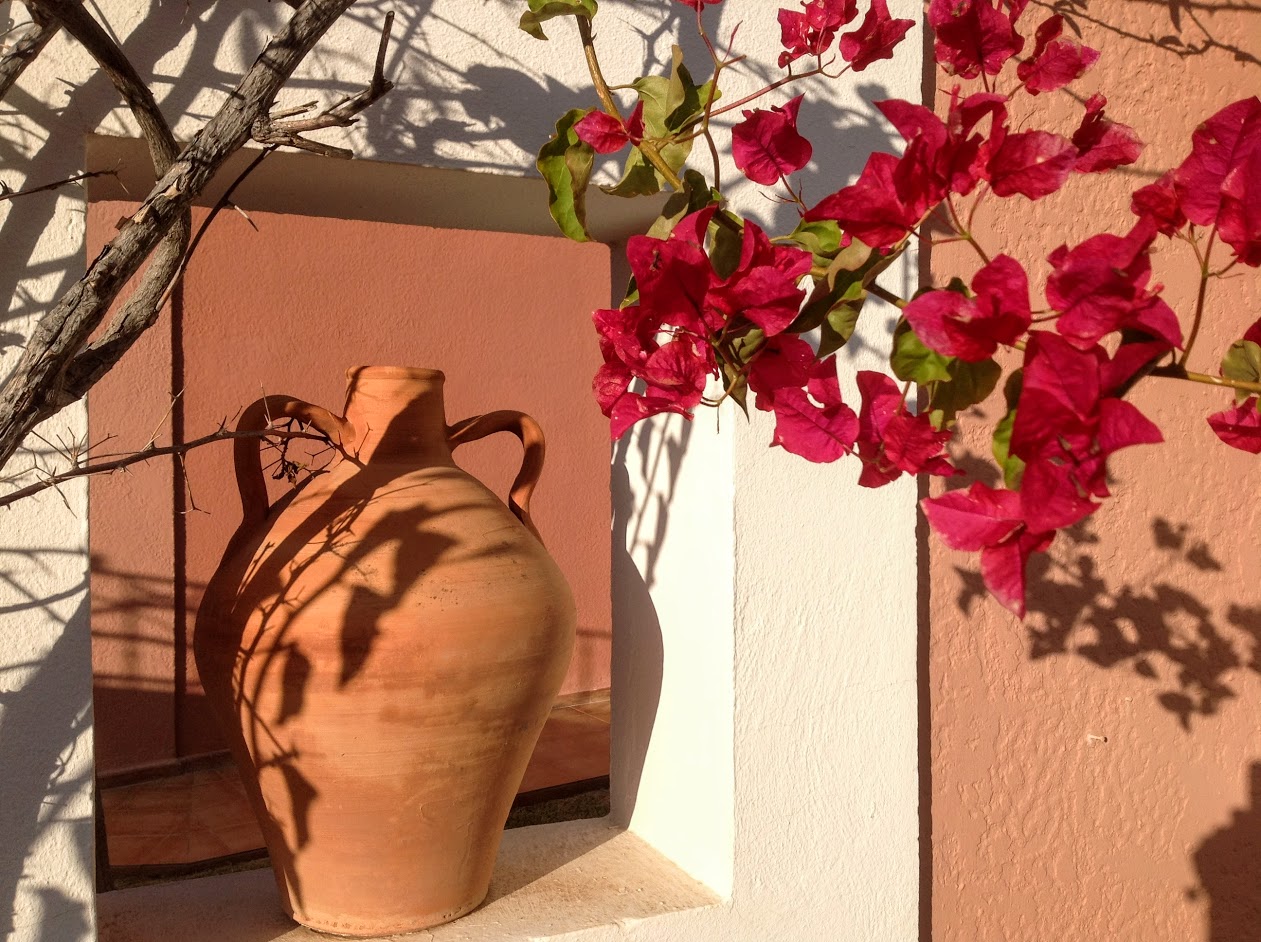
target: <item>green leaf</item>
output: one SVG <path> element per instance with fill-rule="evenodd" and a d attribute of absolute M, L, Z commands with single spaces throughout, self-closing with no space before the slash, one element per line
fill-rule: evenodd
<path fill-rule="evenodd" d="M 676 44 L 673 48 L 671 73 L 669 77 L 659 76 L 641 77 L 632 83 L 643 105 L 643 119 L 646 138 L 659 143 L 659 153 L 670 169 L 677 172 L 682 168 L 691 152 L 694 141 L 671 142 L 670 138 L 690 120 L 701 113 L 703 106 L 702 89 L 697 87 L 682 60 L 682 50 Z M 612 192 L 616 195 L 639 195 L 639 191 L 614 192 L 622 188 L 620 183 Z M 663 181 L 657 178 L 658 190 Z M 628 159 L 628 173 L 631 167 Z"/>
<path fill-rule="evenodd" d="M 1231 345 L 1221 363 L 1221 375 L 1228 379 L 1243 382 L 1256 383 L 1261 382 L 1261 345 L 1249 340 L 1239 340 Z M 1235 394 L 1237 401 L 1242 401 L 1255 394 L 1239 389 Z"/>
<path fill-rule="evenodd" d="M 1005 484 L 1008 489 L 1019 489 L 1026 463 L 1018 457 L 1010 454 L 1010 442 L 1017 412 L 1012 408 L 995 427 L 992 449 L 995 459 L 1002 469 Z"/>
<path fill-rule="evenodd" d="M 985 400 L 994 390 L 1002 373 L 1001 367 L 992 359 L 974 363 L 956 359 L 951 363 L 951 378 L 947 381 L 938 382 L 933 385 L 928 408 L 935 426 L 940 429 L 953 426 L 958 413 Z"/>
<path fill-rule="evenodd" d="M 914 333 L 906 319 L 901 317 L 895 329 L 893 341 L 893 352 L 889 359 L 895 375 L 903 381 L 912 381 L 922 385 L 949 380 L 951 376 L 950 367 L 952 358 L 946 357 L 927 348 Z"/>
<path fill-rule="evenodd" d="M 721 194 L 711 188 L 707 179 L 699 171 L 688 169 L 683 176 L 684 190 L 672 194 L 667 200 L 660 215 L 647 232 L 651 238 L 666 239 L 678 222 L 686 216 L 712 205 L 723 202 Z"/>
<path fill-rule="evenodd" d="M 829 310 L 824 320 L 820 325 L 820 338 L 818 356 L 822 358 L 827 356 L 843 347 L 853 335 L 866 295 L 864 291 L 862 298 L 855 301 L 841 302 Z"/>
<path fill-rule="evenodd" d="M 528 10 L 522 14 L 518 27 L 536 39 L 544 40 L 548 39 L 540 24 L 557 16 L 580 16 L 590 19 L 596 15 L 598 7 L 598 0 L 528 0 Z"/>
<path fill-rule="evenodd" d="M 594 150 L 579 139 L 573 126 L 592 109 L 572 109 L 560 118 L 556 125 L 556 134 L 541 148 L 536 165 L 549 186 L 549 211 L 563 233 L 572 240 L 582 242 L 591 240 L 586 228 L 585 194 L 594 160 Z"/>
<path fill-rule="evenodd" d="M 617 184 L 610 186 L 601 186 L 602 190 L 610 195 L 626 198 L 640 196 L 653 195 L 660 191 L 662 182 L 661 177 L 647 161 L 638 149 L 634 148 L 630 153 L 625 164 L 622 178 Z"/>
<path fill-rule="evenodd" d="M 821 220 L 809 222 L 803 220 L 788 237 L 803 248 L 811 252 L 813 257 L 813 264 L 818 267 L 827 267 L 834 260 L 841 249 L 842 234 L 838 223 L 832 220 Z"/>
<path fill-rule="evenodd" d="M 722 280 L 730 277 L 739 264 L 744 242 L 744 220 L 729 211 L 721 210 L 720 214 L 726 219 L 728 224 L 721 223 L 717 212 L 711 226 L 714 233 L 713 241 L 709 254 L 716 275 Z"/>
<path fill-rule="evenodd" d="M 672 49 L 672 60 L 670 77 L 652 76 L 642 77 L 632 83 L 643 104 L 643 117 L 646 137 L 658 139 L 666 138 L 703 110 L 702 89 L 696 85 L 683 61 L 683 52 L 676 44 Z"/>

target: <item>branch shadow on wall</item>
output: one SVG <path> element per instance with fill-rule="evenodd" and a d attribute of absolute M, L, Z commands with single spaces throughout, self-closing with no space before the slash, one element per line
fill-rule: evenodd
<path fill-rule="evenodd" d="M 1216 38 L 1207 19 L 1217 12 L 1228 12 L 1233 15 L 1248 14 L 1261 16 L 1261 4 L 1245 2 L 1229 3 L 1216 3 L 1203 0 L 1148 0 L 1147 4 L 1154 11 L 1161 6 L 1166 9 L 1168 25 L 1152 23 L 1150 32 L 1139 32 L 1129 11 L 1135 4 L 1107 4 L 1086 0 L 1034 0 L 1049 12 L 1062 15 L 1070 30 L 1080 36 L 1084 23 L 1105 30 L 1124 42 L 1153 46 L 1183 60 L 1205 55 L 1216 51 L 1227 54 L 1240 63 L 1261 67 L 1261 60 L 1253 50 Z M 1127 17 L 1116 17 L 1113 11 L 1126 8 Z M 1252 28 L 1261 28 L 1261 19 Z"/>
<path fill-rule="evenodd" d="M 68 807 L 91 785 L 91 771 L 76 771 L 75 751 L 83 744 L 92 719 L 88 684 L 77 683 L 90 659 L 86 584 L 77 585 L 70 594 L 81 598 L 69 617 L 57 615 L 56 608 L 22 586 L 19 574 L 24 563 L 43 568 L 40 550 L 5 550 L 1 554 L 15 561 L 0 571 L 6 598 L 26 598 L 0 608 L 0 618 L 11 626 L 15 617 L 36 613 L 61 627 L 56 639 L 37 664 L 7 664 L 0 673 L 0 767 L 4 780 L 0 819 L 0 937 L 35 942 L 81 942 L 90 932 L 93 914 L 85 901 L 70 899 L 57 884 L 41 882 L 41 867 L 33 863 L 40 844 L 50 839 L 78 852 L 63 860 L 90 886 L 93 872 L 91 815 L 76 818 Z M 20 895 L 39 898 L 38 922 L 17 924 Z M 69 839 L 54 832 L 70 828 Z"/>
<path fill-rule="evenodd" d="M 1196 849 L 1192 857 L 1199 879 L 1199 885 L 1187 893 L 1194 900 L 1206 897 L 1208 905 L 1208 933 L 1205 942 L 1261 942 L 1261 762 L 1254 762 L 1249 769 L 1246 806 L 1235 811 L 1229 823 L 1207 836 Z"/>

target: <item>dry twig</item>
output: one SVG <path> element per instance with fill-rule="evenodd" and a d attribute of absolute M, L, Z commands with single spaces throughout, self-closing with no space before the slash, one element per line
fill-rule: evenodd
<path fill-rule="evenodd" d="M 83 476 L 111 473 L 141 462 L 164 456 L 176 456 L 182 459 L 189 451 L 220 441 L 248 438 L 260 438 L 272 444 L 285 443 L 293 439 L 305 439 L 328 442 L 325 436 L 308 432 L 274 429 L 235 431 L 222 427 L 215 432 L 191 441 L 168 446 L 155 446 L 151 444 L 141 450 L 105 460 L 81 462 L 83 451 L 63 444 L 56 446 L 44 440 L 50 448 L 71 458 L 73 464 L 68 469 L 48 475 L 39 481 L 0 496 L 0 508 Z"/>
<path fill-rule="evenodd" d="M 372 78 L 366 89 L 313 116 L 302 118 L 295 117 L 310 111 L 316 104 L 312 102 L 269 114 L 256 120 L 252 129 L 252 138 L 268 147 L 287 146 L 305 150 L 325 156 L 350 159 L 354 151 L 302 137 L 307 132 L 336 127 L 347 127 L 357 122 L 357 115 L 369 107 L 394 87 L 384 76 L 384 66 L 395 13 L 391 11 L 386 14 Z"/>
<path fill-rule="evenodd" d="M 58 181 L 37 186 L 14 190 L 0 180 L 0 203 L 20 197 L 53 190 L 94 178 L 104 176 L 117 176 L 117 170 L 103 170 L 99 171 L 84 171 Z"/>

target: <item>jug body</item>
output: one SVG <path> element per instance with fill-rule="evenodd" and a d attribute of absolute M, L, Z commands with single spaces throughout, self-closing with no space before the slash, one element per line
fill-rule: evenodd
<path fill-rule="evenodd" d="M 197 621 L 194 646 L 200 678 L 225 731 L 262 826 L 283 904 L 298 922 L 326 932 L 366 936 L 413 931 L 456 918 L 479 905 L 486 893 L 502 830 L 527 763 L 568 667 L 574 636 L 574 603 L 563 577 L 533 532 L 527 512 L 519 517 L 450 458 L 451 431 L 442 416 L 441 373 L 368 367 L 354 372 L 340 442 L 348 457 L 251 521 L 250 510 L 207 590 Z"/>

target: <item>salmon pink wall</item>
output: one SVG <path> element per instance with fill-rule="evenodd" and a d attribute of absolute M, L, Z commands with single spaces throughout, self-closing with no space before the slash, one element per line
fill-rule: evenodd
<path fill-rule="evenodd" d="M 129 355 L 90 398 L 92 437 L 115 434 L 124 446 L 143 441 L 164 423 L 172 388 L 183 391 L 172 414 L 186 441 L 213 431 L 262 394 L 289 393 L 341 412 L 346 367 L 373 364 L 428 366 L 445 371 L 448 421 L 502 408 L 523 410 L 540 420 L 548 439 L 547 463 L 532 509 L 545 541 L 573 587 L 578 607 L 578 643 L 563 693 L 609 686 L 610 629 L 609 454 L 606 422 L 590 402 L 590 380 L 601 359 L 588 327 L 590 310 L 608 304 L 610 281 L 608 247 L 540 236 L 444 230 L 410 225 L 255 212 L 247 219 L 229 211 L 218 218 L 198 248 L 166 328 L 146 334 L 141 356 Z M 219 748 L 219 737 L 201 699 L 188 637 L 202 589 L 240 517 L 229 448 L 216 445 L 189 453 L 186 490 L 167 462 L 92 482 L 93 624 L 99 770 Z M 459 449 L 457 461 L 503 497 L 520 463 L 520 445 L 510 436 L 497 436 Z M 102 202 L 89 204 L 89 251 L 95 251 L 127 204 Z M 172 517 L 173 498 L 185 511 Z"/>
<path fill-rule="evenodd" d="M 1152 379 L 1137 387 L 1132 400 L 1163 429 L 1168 445 L 1130 449 L 1110 462 L 1115 497 L 1031 567 L 1030 614 L 1023 625 L 982 593 L 974 556 L 952 553 L 930 537 L 928 579 L 931 776 L 931 922 L 937 942 L 1072 940 L 1219 942 L 1260 938 L 1261 860 L 1261 462 L 1217 443 L 1204 418 L 1227 405 L 1229 396 L 1207 387 Z M 982 245 L 1020 258 L 1030 270 L 1037 308 L 1049 250 L 1101 231 L 1123 232 L 1131 223 L 1127 195 L 1185 156 L 1194 124 L 1224 105 L 1261 89 L 1261 9 L 1244 4 L 1088 1 L 1061 6 L 1104 59 L 1073 88 L 1076 96 L 1106 90 L 1109 116 L 1133 125 L 1148 146 L 1137 166 L 1103 177 L 1077 177 L 1061 192 L 1034 205 L 1019 198 L 983 204 L 976 228 Z M 1214 374 L 1225 346 L 1261 313 L 1261 278 L 1246 268 L 1213 289 L 1208 315 L 1212 328 L 1197 343 L 1189 368 Z M 1188 247 L 1161 239 L 1154 260 L 1157 279 L 1188 327 L 1198 274 Z M 1050 105 L 1051 119 L 1022 125 L 1071 132 L 1081 114 L 1081 101 L 1063 92 L 1037 100 Z M 975 270 L 975 260 L 949 246 L 935 249 L 931 265 L 936 280 Z M 959 455 L 989 456 L 988 426 L 973 418 Z M 1036 3 L 1024 15 L 1034 25 L 1048 10 Z M 983 410 L 989 422 L 1001 414 L 993 400 Z"/>

